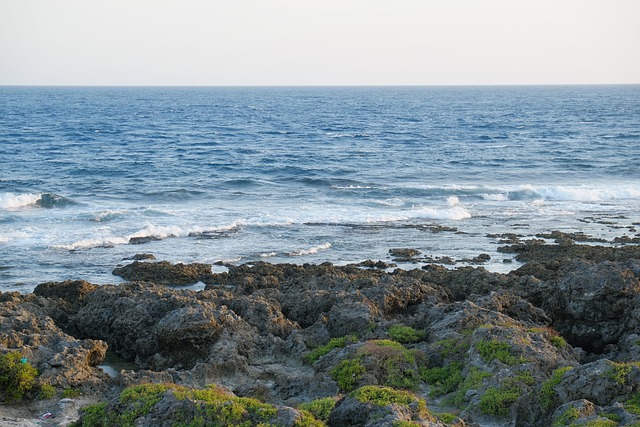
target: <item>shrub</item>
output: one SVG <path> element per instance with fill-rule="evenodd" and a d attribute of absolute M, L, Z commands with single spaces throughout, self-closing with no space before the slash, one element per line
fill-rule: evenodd
<path fill-rule="evenodd" d="M 480 400 L 479 405 L 482 413 L 492 415 L 508 415 L 510 407 L 516 402 L 520 394 L 520 390 L 514 388 L 510 389 L 499 389 L 491 387 L 487 390 Z"/>
<path fill-rule="evenodd" d="M 423 355 L 420 351 L 414 350 L 409 350 L 399 343 L 395 341 L 387 340 L 372 340 L 365 343 L 358 351 L 358 355 L 369 370 L 375 374 L 379 384 L 395 388 L 416 389 L 420 381 L 420 375 L 418 369 L 419 363 L 422 363 Z"/>
<path fill-rule="evenodd" d="M 397 324 L 390 327 L 387 332 L 392 339 L 401 343 L 413 343 L 421 341 L 424 337 L 424 333 L 411 327 Z"/>
<path fill-rule="evenodd" d="M 426 408 L 426 403 L 409 392 L 398 390 L 389 387 L 373 386 L 365 386 L 358 389 L 352 393 L 352 396 L 362 403 L 371 403 L 378 406 L 385 406 L 391 404 L 408 405 L 416 401 L 424 403 Z"/>
<path fill-rule="evenodd" d="M 64 389 L 62 394 L 63 398 L 75 398 L 79 397 L 81 393 L 80 392 L 78 389 L 72 388 L 66 388 L 68 389 Z"/>
<path fill-rule="evenodd" d="M 580 416 L 580 411 L 574 407 L 570 407 L 562 414 L 557 418 L 553 425 L 553 427 L 563 426 L 568 425 L 577 420 Z"/>
<path fill-rule="evenodd" d="M 322 421 L 328 422 L 329 417 L 330 413 L 333 409 L 336 403 L 336 399 L 331 397 L 314 400 L 310 402 L 300 404 L 298 408 L 305 410 L 309 412 L 316 418 Z"/>
<path fill-rule="evenodd" d="M 348 392 L 353 390 L 361 377 L 366 371 L 365 367 L 356 359 L 347 359 L 342 361 L 330 371 L 330 375 L 338 384 L 341 389 Z"/>
<path fill-rule="evenodd" d="M 81 410 L 82 414 L 82 418 L 80 424 L 79 422 L 79 427 L 99 427 L 106 426 L 110 425 L 109 420 L 107 414 L 107 404 L 105 401 L 104 403 L 100 403 L 86 406 Z"/>
<path fill-rule="evenodd" d="M 624 402 L 624 409 L 628 412 L 636 415 L 640 415 L 640 393 L 637 393 L 633 395 L 628 400 Z"/>
<path fill-rule="evenodd" d="M 454 414 L 450 413 L 435 413 L 436 418 L 440 421 L 446 424 L 450 424 L 456 421 L 459 417 Z"/>
<path fill-rule="evenodd" d="M 56 391 L 55 387 L 54 387 L 49 384 L 42 384 L 40 387 L 40 391 L 38 397 L 41 399 L 51 399 L 56 396 Z"/>
<path fill-rule="evenodd" d="M 454 362 L 444 367 L 421 368 L 420 373 L 423 380 L 427 383 L 433 386 L 431 393 L 434 396 L 444 395 L 455 390 L 463 380 L 462 371 L 462 366 L 460 363 Z"/>
<path fill-rule="evenodd" d="M 302 410 L 300 416 L 294 423 L 294 427 L 325 427 L 325 423 L 319 421 L 310 413 L 306 411 Z M 261 423 L 257 425 L 259 427 L 266 426 L 264 427 L 272 426 L 276 426 L 278 425 Z"/>
<path fill-rule="evenodd" d="M 559 384 L 564 374 L 574 368 L 570 367 L 562 367 L 564 368 L 559 368 L 553 371 L 551 377 L 544 382 L 542 384 L 540 392 L 540 402 L 543 409 L 548 409 L 552 405 L 555 398 L 556 394 L 554 387 Z"/>
<path fill-rule="evenodd" d="M 511 347 L 506 343 L 495 340 L 490 341 L 484 340 L 478 342 L 475 346 L 480 355 L 485 362 L 490 362 L 495 359 L 496 359 L 508 365 L 513 365 L 524 362 L 523 358 L 518 358 L 513 355 Z"/>
<path fill-rule="evenodd" d="M 336 338 L 332 338 L 326 345 L 318 347 L 312 351 L 308 354 L 304 356 L 304 359 L 307 363 L 312 364 L 316 362 L 319 358 L 327 354 L 332 350 L 338 348 L 344 348 L 348 344 L 357 342 L 357 338 L 352 335 Z"/>
<path fill-rule="evenodd" d="M 569 345 L 566 341 L 562 336 L 556 335 L 558 336 L 553 336 L 549 338 L 549 340 L 556 348 L 561 349 L 567 348 Z"/>
<path fill-rule="evenodd" d="M 24 398 L 26 393 L 32 390 L 35 384 L 35 379 L 38 371 L 25 360 L 20 352 L 10 352 L 0 356 L 0 384 L 5 391 L 8 398 L 12 400 L 20 400 Z"/>
<path fill-rule="evenodd" d="M 477 389 L 482 383 L 483 379 L 491 376 L 491 374 L 476 368 L 471 368 L 461 384 L 458 387 L 454 394 L 446 399 L 446 403 L 450 404 L 454 406 L 460 406 L 464 402 L 466 393 L 470 390 Z"/>
<path fill-rule="evenodd" d="M 627 375 L 631 372 L 631 364 L 627 363 L 621 363 L 611 362 L 611 370 L 609 370 L 607 374 L 609 378 L 610 378 L 620 385 L 625 385 Z"/>

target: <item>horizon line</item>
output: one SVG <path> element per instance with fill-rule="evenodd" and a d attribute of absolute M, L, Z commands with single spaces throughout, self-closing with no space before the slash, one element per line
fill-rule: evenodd
<path fill-rule="evenodd" d="M 636 83 L 519 83 L 497 84 L 213 84 L 209 85 L 187 84 L 0 84 L 0 87 L 77 87 L 132 88 L 136 87 L 143 88 L 165 87 L 178 88 L 317 88 L 360 87 L 364 88 L 383 87 L 513 87 L 534 86 L 538 87 L 549 86 L 635 86 L 640 85 L 640 81 Z"/>

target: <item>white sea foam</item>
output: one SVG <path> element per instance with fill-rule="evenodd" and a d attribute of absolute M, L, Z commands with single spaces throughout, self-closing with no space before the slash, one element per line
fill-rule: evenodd
<path fill-rule="evenodd" d="M 101 237 L 99 238 L 85 239 L 74 242 L 70 244 L 64 245 L 53 245 L 52 247 L 57 249 L 74 250 L 94 248 L 101 247 L 113 246 L 117 245 L 126 244 L 129 242 L 129 239 L 124 237 Z"/>
<path fill-rule="evenodd" d="M 41 198 L 42 194 L 34 194 L 30 193 L 24 194 L 17 194 L 11 193 L 5 192 L 7 193 L 0 193 L 0 208 L 5 209 L 14 209 L 28 206 L 33 205 Z"/>
<path fill-rule="evenodd" d="M 566 201 L 575 201 L 590 202 L 605 201 L 625 199 L 640 199 L 640 189 L 636 188 L 596 188 L 584 186 L 579 187 L 559 186 L 553 186 L 555 187 L 535 188 L 534 191 L 549 200 Z"/>
<path fill-rule="evenodd" d="M 482 199 L 489 201 L 505 201 L 509 200 L 508 195 L 508 194 L 503 193 L 499 193 L 497 194 L 481 194 Z"/>
<path fill-rule="evenodd" d="M 420 218 L 440 220 L 461 220 L 471 218 L 471 213 L 463 207 L 459 206 L 455 206 L 447 209 L 437 209 L 429 207 L 417 207 L 412 210 L 416 214 L 415 216 Z"/>
<path fill-rule="evenodd" d="M 288 255 L 292 256 L 302 256 L 315 254 L 319 252 L 320 251 L 329 249 L 332 245 L 329 242 L 309 248 L 298 251 L 293 252 Z"/>
<path fill-rule="evenodd" d="M 261 253 L 260 256 L 262 258 L 268 258 L 277 256 L 277 253 L 275 252 L 271 252 L 267 253 Z"/>

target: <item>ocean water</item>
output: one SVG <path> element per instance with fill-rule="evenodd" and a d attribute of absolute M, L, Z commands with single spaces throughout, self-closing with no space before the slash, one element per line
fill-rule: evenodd
<path fill-rule="evenodd" d="M 545 87 L 404 87 L 218 88 L 0 87 L 0 290 L 28 291 L 43 281 L 83 278 L 98 283 L 119 283 L 110 271 L 133 255 L 144 252 L 172 262 L 330 262 L 342 264 L 372 259 L 389 261 L 389 248 L 417 248 L 426 256 L 465 260 L 486 252 L 492 258 L 484 267 L 498 272 L 518 268 L 511 255 L 498 252 L 499 240 L 494 234 L 515 233 L 530 237 L 553 230 L 585 233 L 607 240 L 622 236 L 635 237 L 640 228 L 640 86 L 553 86 Z M 421 267 L 420 263 L 400 266 L 408 268 Z"/>

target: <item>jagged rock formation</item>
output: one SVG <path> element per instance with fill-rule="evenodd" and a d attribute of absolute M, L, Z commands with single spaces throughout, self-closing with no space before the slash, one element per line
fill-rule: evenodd
<path fill-rule="evenodd" d="M 99 287 L 83 281 L 41 284 L 31 295 L 0 294 L 0 351 L 22 348 L 42 371 L 41 377 L 54 384 L 101 384 L 108 380 L 93 366 L 103 359 L 107 344 L 120 358 L 137 363 L 141 371 L 123 371 L 112 383 L 118 390 L 141 382 L 176 383 L 197 388 L 219 383 L 240 396 L 255 396 L 277 405 L 288 405 L 282 414 L 293 426 L 302 414 L 292 406 L 322 398 L 332 398 L 335 404 L 324 421 L 332 426 L 405 424 L 410 425 L 504 425 L 535 426 L 599 420 L 609 415 L 627 426 L 640 420 L 640 313 L 640 251 L 637 246 L 610 247 L 573 244 L 582 237 L 553 233 L 559 245 L 517 241 L 501 250 L 515 252 L 528 264 L 508 274 L 491 273 L 480 267 L 451 270 L 435 265 L 408 271 L 354 266 L 269 264 L 230 266 L 228 273 L 212 274 L 210 268 L 134 262 L 129 276 L 143 281 Z M 379 406 L 361 397 L 365 391 L 376 394 L 387 388 L 415 393 L 403 405 L 382 399 Z M 156 409 L 169 413 L 178 407 L 193 412 L 198 408 L 168 393 Z M 169 288 L 153 282 L 180 284 L 182 275 L 208 283 L 204 291 Z M 141 426 L 155 422 L 154 411 L 140 416 Z M 454 413 L 438 415 L 438 410 Z M 127 410 L 114 404 L 114 410 Z"/>

